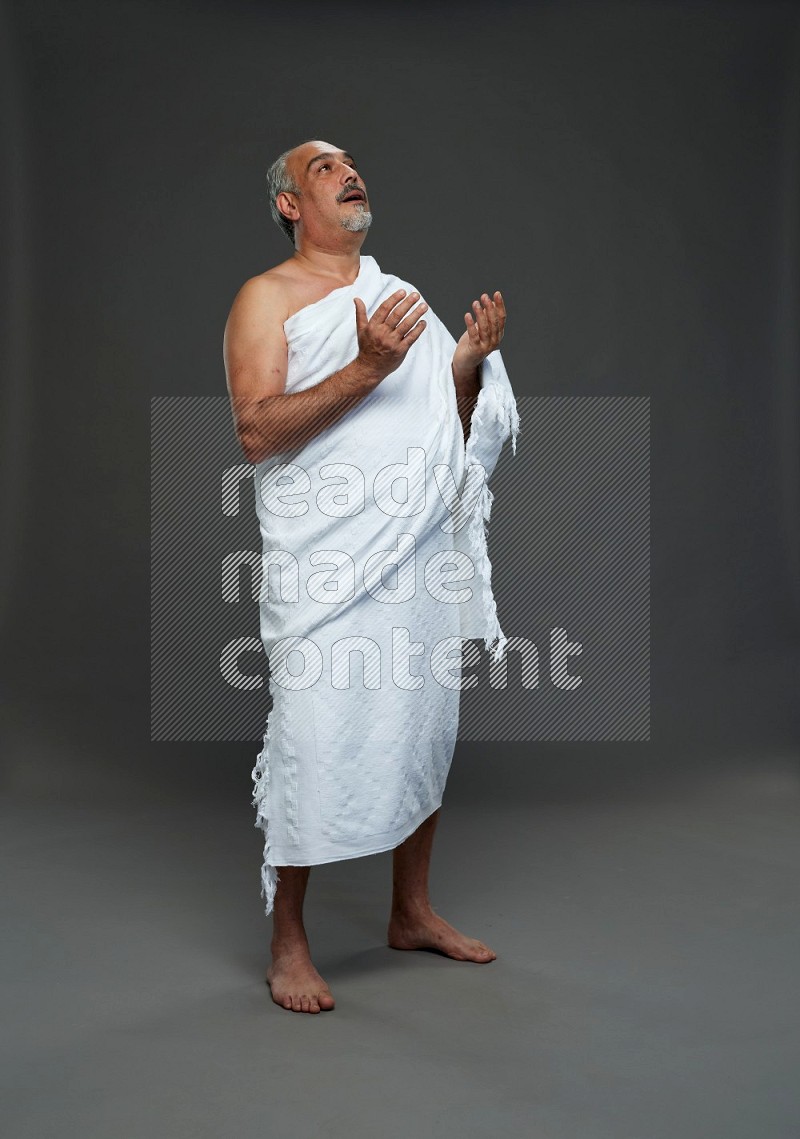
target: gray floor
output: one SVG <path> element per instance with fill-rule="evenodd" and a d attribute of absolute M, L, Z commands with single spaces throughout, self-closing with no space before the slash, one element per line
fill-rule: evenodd
<path fill-rule="evenodd" d="M 4 1134 L 22 1139 L 169 1136 L 534 1136 L 538 1139 L 786 1139 L 800 1135 L 798 838 L 799 764 L 788 749 L 766 756 L 670 757 L 650 745 L 532 746 L 528 764 L 491 755 L 490 745 L 459 745 L 436 841 L 432 894 L 439 913 L 492 945 L 499 958 L 487 966 L 457 963 L 433 954 L 393 952 L 384 942 L 391 864 L 390 853 L 314 869 L 307 904 L 309 932 L 318 965 L 338 1000 L 337 1010 L 316 1016 L 292 1014 L 273 1005 L 263 978 L 269 929 L 257 888 L 261 846 L 248 799 L 252 746 L 117 744 L 116 765 L 96 727 L 90 756 L 21 718 L 5 740 L 13 774 L 1 832 L 7 870 L 4 930 Z"/>

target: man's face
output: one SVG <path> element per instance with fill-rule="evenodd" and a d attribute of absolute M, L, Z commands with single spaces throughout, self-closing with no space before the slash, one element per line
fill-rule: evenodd
<path fill-rule="evenodd" d="M 289 168 L 301 190 L 300 197 L 292 195 L 291 200 L 299 209 L 305 232 L 310 235 L 329 233 L 332 228 L 358 232 L 368 229 L 372 219 L 365 185 L 351 155 L 325 142 L 313 141 L 302 145 L 292 152 L 288 160 Z M 279 194 L 278 206 L 284 210 L 286 206 Z"/>

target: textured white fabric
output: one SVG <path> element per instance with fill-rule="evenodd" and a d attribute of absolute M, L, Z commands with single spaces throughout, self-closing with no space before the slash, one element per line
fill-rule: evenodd
<path fill-rule="evenodd" d="M 481 367 L 481 387 L 465 450 L 451 367 L 456 341 L 429 308 L 426 327 L 397 370 L 340 419 L 297 450 L 269 458 L 255 468 L 256 507 L 264 552 L 259 633 L 270 660 L 272 708 L 252 778 L 256 823 L 265 833 L 262 890 L 268 915 L 273 908 L 278 866 L 318 864 L 393 849 L 440 805 L 454 749 L 458 722 L 461 638 L 482 638 L 497 659 L 506 649 L 492 593 L 485 530 L 493 499 L 486 482 L 510 433 L 515 452 L 520 419 L 499 350 L 492 353 Z M 311 388 L 354 359 L 358 351 L 354 297 L 363 299 L 369 317 L 391 293 L 413 285 L 381 271 L 372 256 L 362 256 L 357 280 L 293 314 L 283 325 L 288 345 L 287 393 Z M 453 604 L 453 589 L 469 600 Z"/>

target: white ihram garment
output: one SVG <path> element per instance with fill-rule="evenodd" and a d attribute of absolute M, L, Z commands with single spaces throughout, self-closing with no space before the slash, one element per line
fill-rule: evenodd
<path fill-rule="evenodd" d="M 482 638 L 497 660 L 506 650 L 491 589 L 485 534 L 492 498 L 486 482 L 510 433 L 515 452 L 520 419 L 500 352 L 494 350 L 482 365 L 480 390 L 465 450 L 451 367 L 456 341 L 429 308 L 424 331 L 397 368 L 353 408 L 301 448 L 272 457 L 255 466 L 256 506 L 263 545 L 260 635 L 270 661 L 272 707 L 252 779 L 256 824 L 265 834 L 262 891 L 268 915 L 273 907 L 279 865 L 312 865 L 376 853 L 396 847 L 440 806 L 459 724 L 460 638 Z M 372 256 L 361 256 L 358 279 L 293 314 L 283 325 L 288 345 L 287 394 L 312 387 L 352 361 L 358 353 L 354 296 L 363 299 L 368 316 L 396 290 L 414 286 L 382 271 Z M 442 529 L 452 518 L 448 481 L 475 506 L 454 535 Z M 453 590 L 470 600 L 453 604 Z"/>

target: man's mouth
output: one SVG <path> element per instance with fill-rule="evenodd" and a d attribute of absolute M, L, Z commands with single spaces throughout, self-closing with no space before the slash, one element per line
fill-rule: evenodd
<path fill-rule="evenodd" d="M 360 190 L 356 190 L 350 192 L 346 197 L 342 199 L 342 202 L 355 201 L 364 201 L 366 200 L 364 192 Z"/>

